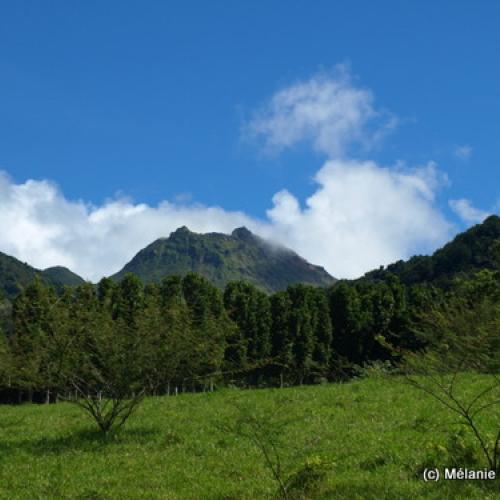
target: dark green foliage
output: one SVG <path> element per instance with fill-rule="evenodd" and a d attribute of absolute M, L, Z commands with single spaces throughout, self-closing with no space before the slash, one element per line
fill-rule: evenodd
<path fill-rule="evenodd" d="M 287 481 L 287 492 L 290 498 L 310 498 L 321 497 L 321 490 L 328 475 L 331 471 L 333 465 L 326 462 L 321 457 L 315 456 L 306 460 L 305 464 L 290 476 Z"/>
<path fill-rule="evenodd" d="M 492 215 L 483 222 L 456 236 L 454 240 L 435 252 L 432 256 L 415 256 L 405 262 L 399 261 L 384 268 L 367 273 L 364 279 L 373 280 L 385 280 L 389 272 L 400 277 L 401 282 L 407 285 L 425 282 L 431 282 L 441 286 L 448 286 L 456 274 L 470 275 L 482 269 L 500 269 L 500 216 Z"/>
<path fill-rule="evenodd" d="M 57 316 L 57 312 L 54 308 L 57 299 L 55 293 L 43 283 L 39 277 L 35 277 L 33 283 L 26 288 L 25 292 L 16 298 L 13 304 L 13 318 L 14 332 L 11 339 L 11 349 L 14 361 L 15 377 L 19 386 L 29 391 L 30 394 L 40 386 L 47 388 L 54 384 L 54 377 L 58 367 L 58 355 L 53 349 L 52 341 L 55 337 L 54 326 L 54 320 Z"/>
<path fill-rule="evenodd" d="M 213 384 L 213 379 L 219 375 L 222 369 L 227 338 L 231 335 L 233 327 L 224 309 L 222 293 L 203 277 L 190 273 L 182 279 L 182 292 L 187 308 L 190 327 L 189 334 L 185 336 L 189 343 L 189 357 L 185 361 L 185 372 L 186 382 L 195 387 L 197 381 L 205 383 L 208 379 Z"/>
<path fill-rule="evenodd" d="M 451 279 L 445 289 L 426 282 L 405 286 L 395 274 L 386 273 L 383 280 L 340 281 L 326 289 L 298 283 L 271 295 L 248 282 L 232 280 L 223 292 L 203 276 L 191 272 L 144 284 L 134 273 L 127 273 L 119 282 L 109 278 L 102 279 L 97 286 L 87 283 L 57 292 L 38 276 L 15 300 L 5 339 L 7 358 L 3 374 L 20 393 L 20 399 L 52 400 L 69 392 L 68 379 L 74 386 L 75 365 L 84 371 L 77 376 L 88 385 L 81 393 L 97 394 L 103 391 L 95 377 L 109 363 L 116 368 L 108 376 L 125 377 L 129 393 L 144 391 L 154 394 L 211 389 L 222 384 L 253 386 L 303 384 L 342 379 L 361 373 L 363 365 L 380 362 L 389 369 L 399 363 L 406 351 L 418 351 L 436 344 L 447 350 L 443 356 L 458 352 L 461 339 L 479 339 L 484 331 L 495 323 L 500 301 L 500 272 L 495 268 L 500 246 L 494 242 L 489 263 L 492 268 L 475 274 L 463 273 Z M 247 231 L 237 230 L 233 236 L 223 238 L 246 245 L 257 238 Z M 427 322 L 436 309 L 457 320 L 437 323 L 430 328 Z M 184 229 L 173 234 L 173 241 L 206 241 Z M 0 311 L 6 319 L 11 312 L 5 300 Z M 488 352 L 496 352 L 497 339 L 486 345 Z M 107 347 L 119 349 L 113 357 Z M 217 241 L 224 235 L 207 235 Z M 124 366 L 114 364 L 119 359 L 124 360 Z"/>
<path fill-rule="evenodd" d="M 313 366 L 313 370 L 316 377 L 321 377 L 325 378 L 329 376 L 330 365 L 332 356 L 332 350 L 333 332 L 327 295 L 323 289 L 316 289 L 312 292 L 314 296 L 313 303 L 313 319 L 314 341 L 314 347 L 312 356 Z"/>
<path fill-rule="evenodd" d="M 5 297 L 12 298 L 16 296 L 28 285 L 32 282 L 37 272 L 36 270 L 27 264 L 21 262 L 13 257 L 0 253 L 0 288 L 5 296 Z"/>
<path fill-rule="evenodd" d="M 0 333 L 0 389 L 10 386 L 10 381 L 12 374 L 12 360 L 9 345 L 5 336 L 1 330 Z"/>
<path fill-rule="evenodd" d="M 127 324 L 121 319 L 113 321 L 106 312 L 96 310 L 81 339 L 78 351 L 72 351 L 71 364 L 64 373 L 64 388 L 76 390 L 75 402 L 89 413 L 103 432 L 107 432 L 115 425 L 122 426 L 142 399 L 146 391 L 147 373 L 153 354 L 150 338 L 146 335 L 137 335 L 135 328 Z"/>
<path fill-rule="evenodd" d="M 405 357 L 408 382 L 436 400 L 458 418 L 460 423 L 468 430 L 489 469 L 500 472 L 500 388 L 500 380 L 498 376 L 500 368 L 500 272 L 484 270 L 475 275 L 474 280 L 458 281 L 446 301 L 437 304 L 427 311 L 421 313 L 421 319 L 418 326 L 425 348 L 419 352 L 407 353 Z M 484 385 L 475 392 L 469 393 L 464 389 L 471 372 L 482 373 L 484 377 Z M 485 422 L 489 419 L 497 424 L 493 434 L 485 431 Z"/>
<path fill-rule="evenodd" d="M 285 378 L 287 379 L 293 364 L 293 342 L 290 329 L 291 301 L 287 292 L 278 292 L 271 297 L 271 341 L 272 345 L 271 354 L 273 359 L 273 363 L 277 368 L 280 379 L 280 385 L 283 386 Z"/>
<path fill-rule="evenodd" d="M 314 331 L 312 295 L 312 290 L 304 285 L 296 285 L 287 289 L 291 301 L 290 324 L 290 333 L 292 341 L 293 362 L 294 372 L 301 385 L 310 374 L 312 367 L 312 358 L 315 342 L 314 335 Z"/>
<path fill-rule="evenodd" d="M 261 404 L 267 399 L 279 403 L 282 391 L 244 391 L 240 397 L 249 399 L 237 415 L 224 409 L 235 390 L 195 397 L 188 406 L 184 397 L 167 399 L 154 440 L 142 426 L 163 402 L 151 398 L 134 423 L 135 431 L 100 439 L 86 430 L 74 438 L 63 423 L 64 436 L 46 437 L 51 418 L 36 441 L 5 431 L 1 444 L 37 486 L 28 492 L 37 495 L 99 495 L 124 496 L 127 488 L 140 495 L 156 480 L 149 493 L 156 494 L 222 498 L 265 497 L 279 490 L 284 498 L 424 497 L 430 491 L 421 480 L 414 481 L 415 469 L 447 465 L 499 468 L 500 452 L 498 372 L 500 368 L 500 242 L 495 239 L 483 270 L 446 274 L 446 286 L 442 282 L 403 284 L 396 273 L 384 273 L 382 279 L 339 282 L 327 290 L 298 283 L 269 296 L 251 283 L 230 282 L 223 293 L 205 278 L 191 272 L 144 285 L 133 273 L 118 282 L 105 278 L 96 286 L 86 283 L 57 292 L 38 276 L 14 301 L 11 327 L 5 336 L 0 332 L 0 396 L 18 390 L 20 400 L 71 400 L 85 409 L 104 433 L 124 423 L 146 394 L 169 394 L 187 391 L 205 391 L 224 384 L 255 386 L 315 383 L 356 375 L 369 380 L 312 389 L 286 389 L 297 397 L 285 410 L 286 426 Z M 75 481 L 75 455 L 96 458 L 88 449 L 111 450 L 116 446 L 116 470 L 124 470 L 120 479 L 100 478 L 112 491 L 80 488 L 102 468 L 88 466 L 88 476 Z M 461 496 L 481 498 L 494 492 L 491 486 L 441 481 L 436 495 L 442 498 Z M 413 385 L 434 397 L 434 401 L 421 401 L 409 387 L 395 387 L 393 376 L 404 355 L 414 361 Z M 224 420 L 258 449 L 258 454 L 243 440 L 199 431 L 209 425 L 209 412 L 218 423 Z M 71 467 L 60 461 L 47 477 L 58 478 L 60 470 L 66 470 L 64 479 L 42 480 L 25 458 L 33 453 L 38 468 L 65 453 Z M 148 471 L 155 471 L 145 481 L 143 472 L 130 479 L 133 464 L 144 469 L 144 452 L 127 448 L 127 439 L 148 445 Z M 37 409 L 28 406 L 19 418 L 5 417 L 12 409 L 4 407 L 1 430 L 14 422 L 38 433 L 36 423 L 22 420 Z M 26 491 L 27 486 L 8 468 L 0 468 L 5 491 Z M 448 426 L 446 410 L 462 420 L 468 433 L 454 431 L 441 440 L 442 429 Z M 464 267 L 477 253 L 461 250 L 454 256 Z M 295 443 L 308 458 L 297 459 L 283 440 Z M 52 412 L 67 411 L 72 426 L 79 419 L 62 404 Z M 177 467 L 172 477 L 165 476 L 165 460 Z M 240 231 L 236 237 L 249 240 L 254 236 Z M 406 479 L 389 487 L 391 477 Z M 479 248 L 487 248 L 488 233 Z M 172 482 L 184 473 L 174 489 Z M 213 477 L 224 478 L 215 486 Z M 171 417 L 165 432 L 165 416 Z M 203 405 L 196 415 L 196 404 Z"/>
<path fill-rule="evenodd" d="M 338 356 L 346 358 L 353 362 L 360 362 L 362 354 L 359 339 L 360 339 L 362 323 L 362 315 L 361 302 L 356 288 L 348 283 L 342 282 L 337 286 L 333 287 L 330 292 L 330 304 L 331 318 L 334 332 L 333 345 L 334 349 Z"/>
<path fill-rule="evenodd" d="M 69 390 L 64 377 L 74 365 L 90 372 L 99 371 L 82 358 L 101 340 L 117 338 L 117 349 L 121 344 L 124 350 L 119 357 L 126 360 L 122 376 L 139 383 L 149 393 L 168 393 L 174 390 L 197 390 L 211 388 L 220 383 L 242 384 L 251 386 L 314 383 L 353 376 L 360 372 L 359 366 L 379 360 L 396 365 L 406 350 L 416 351 L 436 342 L 443 347 L 455 341 L 463 330 L 460 324 L 438 324 L 424 336 L 419 333 L 426 325 L 427 314 L 438 306 L 450 311 L 447 317 L 463 318 L 468 311 L 478 317 L 475 328 L 462 334 L 478 338 L 485 326 L 493 324 L 500 298 L 499 273 L 484 270 L 473 279 L 458 280 L 448 292 L 426 285 L 403 286 L 393 274 L 384 282 L 340 282 L 327 290 L 306 285 L 295 285 L 271 296 L 244 282 L 230 282 L 223 294 L 206 279 L 193 273 L 165 278 L 160 284 L 143 285 L 135 275 L 129 274 L 119 284 L 105 278 L 95 287 L 87 283 L 58 295 L 38 278 L 13 302 L 13 330 L 7 341 L 11 357 L 10 379 L 30 400 L 33 393 L 45 393 L 47 401 Z M 481 304 L 481 315 L 477 316 L 477 298 L 488 297 Z M 97 392 L 101 391 L 93 381 L 90 386 Z M 487 348 L 493 352 L 493 343 Z"/>
<path fill-rule="evenodd" d="M 37 275 L 46 283 L 60 289 L 67 285 L 69 286 L 76 285 L 83 283 L 83 279 L 65 268 L 59 267 L 50 268 L 44 271 L 38 270 L 12 257 L 0 252 L 0 290 L 6 298 L 13 299 L 33 281 Z"/>
<path fill-rule="evenodd" d="M 79 276 L 68 269 L 64 267 L 60 266 L 54 266 L 56 267 L 51 267 L 44 270 L 41 273 L 44 280 L 51 284 L 58 289 L 62 290 L 66 286 L 76 286 L 84 283 L 84 280 Z"/>
<path fill-rule="evenodd" d="M 125 276 L 118 286 L 113 289 L 113 308 L 112 310 L 114 319 L 121 319 L 124 323 L 130 327 L 134 327 L 137 318 L 145 305 L 143 284 L 136 275 L 130 273 Z"/>
<path fill-rule="evenodd" d="M 203 276 L 220 288 L 224 288 L 229 282 L 242 280 L 268 292 L 285 289 L 288 285 L 296 283 L 307 283 L 323 286 L 331 284 L 334 280 L 323 268 L 312 265 L 290 250 L 272 245 L 253 234 L 245 228 L 235 229 L 231 235 L 215 233 L 199 234 L 190 231 L 183 226 L 166 238 L 159 239 L 141 251 L 118 273 L 112 278 L 119 281 L 129 272 L 137 274 L 145 283 L 160 282 L 163 277 L 170 275 L 184 275 L 193 272 Z"/>
<path fill-rule="evenodd" d="M 417 334 L 427 351 L 427 359 L 430 367 L 434 362 L 438 365 L 443 364 L 442 371 L 446 372 L 453 371 L 472 370 L 498 374 L 500 367 L 500 272 L 484 270 L 476 274 L 473 279 L 456 281 L 453 289 L 446 294 L 444 300 L 434 303 L 429 309 L 418 311 L 418 322 L 413 326 L 417 329 Z"/>
<path fill-rule="evenodd" d="M 246 348 L 246 358 L 251 363 L 268 358 L 271 352 L 270 330 L 271 326 L 271 320 L 270 301 L 268 296 L 253 286 L 244 282 L 230 282 L 225 290 L 224 297 L 224 304 L 230 318 L 236 325 Z"/>

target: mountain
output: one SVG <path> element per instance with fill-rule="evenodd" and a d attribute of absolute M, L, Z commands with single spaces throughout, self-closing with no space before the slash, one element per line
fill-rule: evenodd
<path fill-rule="evenodd" d="M 80 284 L 84 283 L 84 280 L 78 275 L 73 272 L 67 268 L 62 266 L 56 266 L 45 269 L 41 273 L 42 277 L 57 288 L 61 288 L 65 286 L 76 286 Z"/>
<path fill-rule="evenodd" d="M 428 282 L 443 286 L 448 285 L 452 278 L 458 275 L 466 276 L 483 269 L 500 269 L 500 216 L 492 215 L 487 218 L 480 224 L 474 226 L 464 232 L 459 234 L 450 242 L 429 256 L 416 256 L 406 261 L 401 260 L 386 267 L 367 273 L 362 279 L 375 280 L 383 279 L 390 273 L 397 275 L 404 284 L 410 284 Z"/>
<path fill-rule="evenodd" d="M 251 283 L 266 291 L 271 292 L 284 289 L 290 284 L 303 283 L 326 286 L 336 281 L 321 267 L 312 265 L 292 251 L 284 247 L 274 245 L 253 234 L 247 229 L 243 227 L 234 230 L 231 235 L 216 233 L 199 234 L 192 232 L 185 226 L 178 229 L 167 238 L 158 239 L 142 250 L 120 271 L 111 277 L 118 281 L 127 273 L 134 273 L 145 282 L 157 282 L 166 276 L 175 274 L 184 275 L 190 272 L 195 272 L 205 277 L 221 288 L 232 280 L 243 280 Z"/>
<path fill-rule="evenodd" d="M 34 268 L 6 254 L 0 252 L 0 293 L 10 298 L 15 296 L 26 286 L 33 280 L 37 272 Z"/>
<path fill-rule="evenodd" d="M 57 267 L 49 268 L 43 271 L 34 268 L 9 255 L 0 252 L 0 296 L 3 295 L 8 298 L 13 298 L 23 290 L 26 286 L 30 284 L 37 275 L 41 277 L 46 283 L 50 284 L 59 289 L 66 285 L 73 285 L 83 283 L 84 280 L 69 270 L 63 267 Z"/>

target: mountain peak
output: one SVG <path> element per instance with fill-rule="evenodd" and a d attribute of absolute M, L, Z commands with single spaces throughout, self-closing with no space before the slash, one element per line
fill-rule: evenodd
<path fill-rule="evenodd" d="M 291 284 L 306 283 L 321 286 L 329 285 L 335 281 L 323 268 L 311 264 L 293 252 L 283 247 L 278 248 L 255 235 L 245 227 L 236 228 L 230 235 L 214 232 L 204 234 L 191 232 L 186 226 L 182 226 L 165 238 L 158 239 L 140 252 L 119 272 L 112 277 L 119 280 L 128 272 L 136 273 L 144 282 L 159 282 L 166 276 L 176 274 L 182 276 L 190 272 L 197 272 L 221 288 L 231 281 L 242 280 L 253 284 L 266 291 L 271 292 L 284 289 Z"/>
<path fill-rule="evenodd" d="M 183 241 L 187 239 L 189 236 L 194 234 L 194 233 L 190 231 L 188 227 L 184 225 L 176 229 L 175 231 L 171 232 L 170 236 L 167 238 L 162 238 L 159 240 L 166 240 L 170 239 L 175 240 L 179 240 Z"/>
<path fill-rule="evenodd" d="M 231 234 L 234 237 L 240 239 L 246 239 L 250 238 L 254 236 L 252 232 L 248 230 L 245 226 L 235 228 Z"/>
<path fill-rule="evenodd" d="M 69 286 L 78 285 L 84 283 L 84 281 L 81 277 L 74 273 L 69 269 L 63 266 L 55 266 L 44 269 L 42 272 L 42 276 L 47 280 L 57 287 Z"/>

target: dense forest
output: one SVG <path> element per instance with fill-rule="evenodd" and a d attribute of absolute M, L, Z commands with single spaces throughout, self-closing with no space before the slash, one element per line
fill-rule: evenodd
<path fill-rule="evenodd" d="M 7 298 L 14 298 L 31 283 L 36 275 L 43 281 L 60 291 L 66 286 L 72 286 L 84 283 L 83 279 L 65 267 L 59 266 L 51 267 L 42 271 L 20 261 L 13 257 L 0 252 L 0 293 Z"/>
<path fill-rule="evenodd" d="M 377 361 L 396 365 L 405 352 L 418 350 L 434 340 L 428 336 L 432 330 L 426 322 L 429 311 L 459 301 L 461 310 L 473 310 L 477 303 L 486 304 L 490 311 L 497 311 L 500 303 L 500 248 L 498 236 L 498 217 L 490 217 L 483 225 L 473 228 L 453 242 L 429 258 L 431 263 L 449 253 L 450 267 L 455 260 L 456 241 L 462 248 L 475 247 L 475 252 L 467 251 L 470 260 L 485 265 L 462 267 L 465 271 L 447 275 L 447 281 L 419 279 L 409 284 L 390 269 L 404 269 L 402 265 L 369 274 L 357 281 L 339 281 L 328 287 L 297 284 L 270 295 L 245 281 L 232 281 L 222 290 L 200 275 L 189 273 L 184 276 L 166 276 L 161 282 L 144 284 L 136 275 L 129 273 L 120 282 L 105 277 L 97 285 L 86 283 L 62 289 L 52 286 L 39 275 L 17 296 L 4 314 L 3 331 L 0 335 L 0 388 L 2 401 L 51 401 L 77 394 L 127 394 L 142 391 L 147 394 L 210 390 L 217 386 L 261 387 L 316 383 L 346 379 L 353 376 L 364 365 Z M 412 259 L 405 266 L 412 270 Z"/>
<path fill-rule="evenodd" d="M 419 323 L 423 311 L 459 296 L 471 301 L 500 296 L 500 272 L 483 270 L 472 279 L 457 281 L 450 292 L 428 285 L 403 286 L 397 277 L 391 276 L 383 282 L 339 283 L 327 289 L 303 285 L 290 286 L 287 290 L 269 295 L 244 282 L 232 282 L 222 292 L 205 279 L 194 274 L 167 277 L 159 284 L 143 285 L 136 276 L 129 274 L 118 284 L 105 278 L 97 285 L 83 284 L 59 294 L 37 278 L 13 303 L 11 331 L 0 340 L 0 377 L 3 400 L 12 402 L 26 400 L 51 401 L 58 397 L 68 397 L 74 390 L 106 394 L 108 388 L 124 391 L 143 390 L 150 394 L 164 394 L 169 392 L 207 390 L 221 384 L 246 387 L 279 386 L 344 379 L 353 375 L 359 366 L 375 360 L 397 362 L 404 350 L 421 347 L 423 341 L 419 334 Z"/>
<path fill-rule="evenodd" d="M 487 218 L 480 224 L 474 226 L 464 232 L 459 234 L 451 241 L 429 256 L 417 255 L 406 261 L 398 261 L 384 268 L 372 271 L 365 275 L 365 279 L 378 280 L 384 280 L 390 273 L 398 276 L 403 284 L 409 285 L 417 283 L 432 283 L 443 288 L 450 287 L 457 276 L 466 278 L 483 269 L 500 269 L 500 216 L 492 215 Z"/>

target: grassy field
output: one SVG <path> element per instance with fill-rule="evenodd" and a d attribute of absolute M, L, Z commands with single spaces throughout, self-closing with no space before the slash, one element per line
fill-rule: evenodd
<path fill-rule="evenodd" d="M 458 432 L 451 416 L 432 400 L 396 379 L 366 379 L 344 384 L 246 391 L 232 390 L 146 399 L 122 430 L 103 438 L 95 431 L 93 422 L 78 408 L 68 403 L 44 406 L 0 406 L 0 498 L 94 498 L 145 498 L 248 499 L 271 498 L 279 490 L 259 450 L 246 437 L 227 429 L 237 419 L 250 414 L 265 425 L 281 426 L 278 445 L 285 475 L 295 474 L 297 486 L 291 493 L 297 498 L 465 498 L 500 498 L 499 481 L 444 481 L 426 484 L 418 474 L 425 465 L 444 466 L 454 459 L 473 461 L 468 445 L 473 442 L 467 435 L 454 439 L 449 434 Z M 476 390 L 484 381 L 479 377 L 470 377 L 466 390 Z M 491 416 L 482 423 L 493 430 L 495 422 Z"/>

